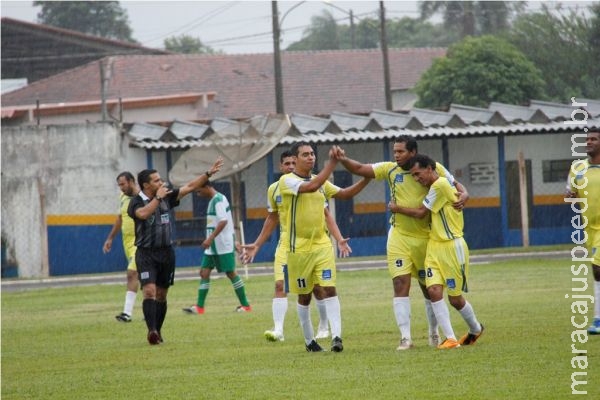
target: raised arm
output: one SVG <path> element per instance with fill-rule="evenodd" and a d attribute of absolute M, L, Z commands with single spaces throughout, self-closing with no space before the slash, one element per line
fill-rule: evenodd
<path fill-rule="evenodd" d="M 334 146 L 336 158 L 341 162 L 345 169 L 353 174 L 361 176 L 367 178 L 375 178 L 375 174 L 371 164 L 363 164 L 355 160 L 349 158 L 345 155 L 345 151 L 339 146 Z"/>
<path fill-rule="evenodd" d="M 325 182 L 334 170 L 337 164 L 337 159 L 336 159 L 332 148 L 329 152 L 329 160 L 321 171 L 316 175 L 314 179 L 308 180 L 303 182 L 299 187 L 298 191 L 299 193 L 314 192 L 318 190 Z"/>
<path fill-rule="evenodd" d="M 197 177 L 183 186 L 179 188 L 178 200 L 201 187 L 208 181 L 210 177 L 219 171 L 223 165 L 223 159 L 219 156 L 209 170 L 203 174 Z"/>
<path fill-rule="evenodd" d="M 350 199 L 356 195 L 361 191 L 367 186 L 371 179 L 372 178 L 363 178 L 362 179 L 350 186 L 342 189 L 336 193 L 333 197 L 337 199 L 341 199 L 343 200 Z"/>

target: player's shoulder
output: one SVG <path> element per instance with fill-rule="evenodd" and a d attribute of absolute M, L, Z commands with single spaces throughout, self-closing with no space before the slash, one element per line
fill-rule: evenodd
<path fill-rule="evenodd" d="M 440 188 L 440 189 L 448 187 L 452 187 L 452 185 L 449 180 L 446 177 L 440 176 L 439 177 L 436 181 L 433 182 L 432 187 L 433 188 Z"/>

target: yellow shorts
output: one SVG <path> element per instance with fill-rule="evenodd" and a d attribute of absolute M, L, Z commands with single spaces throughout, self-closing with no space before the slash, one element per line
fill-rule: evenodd
<path fill-rule="evenodd" d="M 288 251 L 280 247 L 282 246 L 277 246 L 275 254 L 273 267 L 274 269 L 274 281 L 284 281 L 284 268 L 287 263 L 287 259 Z"/>
<path fill-rule="evenodd" d="M 397 230 L 391 227 L 388 233 L 387 248 L 387 261 L 389 273 L 392 278 L 403 275 L 411 274 L 411 276 L 418 279 L 420 283 L 425 284 L 425 260 L 427 247 L 429 240 L 428 238 L 420 238 L 408 236 L 400 234 Z"/>
<path fill-rule="evenodd" d="M 135 243 L 135 238 L 131 239 L 124 239 L 123 242 L 124 250 L 126 258 L 128 261 L 127 271 L 128 270 L 138 271 L 137 270 L 135 259 L 136 248 Z"/>
<path fill-rule="evenodd" d="M 469 250 L 467 245 L 463 238 L 458 238 L 447 241 L 438 241 L 430 240 L 428 245 L 425 263 L 426 267 L 426 286 L 441 285 L 446 287 L 448 295 L 453 296 L 459 296 L 464 292 L 468 292 L 467 282 L 469 267 Z"/>
<path fill-rule="evenodd" d="M 587 258 L 593 258 L 592 264 L 595 265 L 600 266 L 600 230 L 594 230 L 588 226 L 585 231 L 588 235 L 588 239 L 586 243 L 586 246 L 588 250 L 588 254 Z"/>
<path fill-rule="evenodd" d="M 326 247 L 310 252 L 288 253 L 286 276 L 284 283 L 286 291 L 296 294 L 307 294 L 311 293 L 315 285 L 326 287 L 335 287 L 336 283 L 336 270 L 334 254 L 332 247 Z"/>

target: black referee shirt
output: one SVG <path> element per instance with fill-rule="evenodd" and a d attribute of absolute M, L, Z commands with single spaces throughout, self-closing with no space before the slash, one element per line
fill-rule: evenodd
<path fill-rule="evenodd" d="M 177 198 L 179 193 L 179 189 L 175 189 L 159 202 L 160 204 L 149 218 L 145 220 L 140 219 L 136 217 L 135 212 L 137 209 L 145 206 L 151 201 L 141 190 L 137 196 L 131 199 L 128 210 L 128 215 L 134 220 L 135 226 L 135 245 L 140 248 L 163 248 L 171 246 L 172 225 L 170 210 L 180 204 Z"/>

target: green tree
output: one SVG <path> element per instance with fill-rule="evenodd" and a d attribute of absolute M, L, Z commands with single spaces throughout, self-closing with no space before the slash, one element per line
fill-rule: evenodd
<path fill-rule="evenodd" d="M 329 11 L 324 10 L 320 16 L 313 16 L 311 19 L 311 24 L 303 33 L 303 37 L 301 41 L 293 43 L 292 45 L 288 46 L 287 50 L 333 50 L 341 48 L 338 35 L 338 27 L 336 22 L 332 15 Z"/>
<path fill-rule="evenodd" d="M 164 42 L 165 49 L 170 51 L 187 54 L 217 54 L 219 53 L 209 46 L 204 45 L 200 39 L 187 35 L 179 35 L 181 36 L 166 38 Z"/>
<path fill-rule="evenodd" d="M 445 47 L 459 39 L 458 35 L 446 29 L 441 25 L 435 25 L 426 21 L 406 17 L 399 19 L 393 19 L 386 21 L 388 43 L 388 47 L 397 48 L 439 46 Z M 352 49 L 352 32 L 349 24 L 337 25 L 335 20 L 329 15 L 313 18 L 311 26 L 307 28 L 302 39 L 289 46 L 286 50 L 314 50 L 337 49 Z M 380 44 L 380 35 L 379 20 L 374 18 L 361 18 L 355 26 L 355 47 L 360 49 L 371 48 L 378 48 Z"/>
<path fill-rule="evenodd" d="M 596 3 L 590 10 L 591 16 L 585 13 L 574 10 L 565 13 L 559 8 L 551 9 L 543 4 L 541 11 L 529 14 L 525 14 L 517 18 L 510 33 L 505 37 L 523 52 L 541 71 L 547 84 L 546 91 L 550 99 L 559 102 L 568 102 L 570 97 L 581 96 L 596 98 L 600 98 L 600 28 L 600 3 Z"/>
<path fill-rule="evenodd" d="M 522 104 L 533 98 L 538 99 L 544 98 L 544 82 L 538 69 L 517 49 L 506 41 L 496 37 L 488 35 L 476 38 L 469 37 L 453 45 L 448 49 L 447 56 L 434 61 L 430 69 L 425 72 L 415 87 L 415 92 L 419 95 L 418 107 L 445 109 L 452 103 L 481 107 L 487 107 L 490 102 L 495 101 L 513 104 Z"/>
<path fill-rule="evenodd" d="M 34 1 L 32 5 L 42 7 L 37 16 L 39 23 L 77 31 L 105 38 L 126 41 L 135 43 L 129 23 L 127 12 L 120 6 L 118 1 Z"/>
<path fill-rule="evenodd" d="M 507 29 L 510 25 L 510 21 L 513 15 L 523 10 L 526 2 L 512 1 L 421 1 L 419 7 L 420 7 L 421 19 L 425 20 L 439 13 L 443 14 L 443 19 L 445 27 L 459 33 L 462 37 L 497 33 Z"/>

